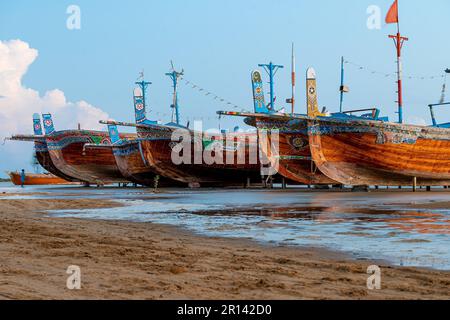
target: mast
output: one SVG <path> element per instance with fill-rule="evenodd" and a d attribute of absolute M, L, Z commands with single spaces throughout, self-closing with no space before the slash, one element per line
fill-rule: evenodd
<path fill-rule="evenodd" d="M 444 72 L 444 82 L 443 84 L 441 96 L 440 103 L 444 103 L 445 99 L 446 88 L 446 84 L 447 74 L 449 74 L 450 73 L 450 69 L 446 69 Z"/>
<path fill-rule="evenodd" d="M 342 55 L 341 60 L 341 77 L 340 94 L 340 112 L 342 113 L 343 104 L 344 90 L 344 58 Z"/>
<path fill-rule="evenodd" d="M 171 60 L 172 72 L 168 73 L 165 74 L 170 77 L 173 83 L 173 99 L 171 107 L 172 107 L 174 111 L 172 114 L 172 122 L 175 122 L 174 121 L 178 124 L 180 124 L 179 108 L 178 101 L 178 95 L 177 90 L 178 80 L 184 73 L 184 69 L 180 72 L 175 71 L 172 61 Z M 174 118 L 174 112 L 175 114 L 175 121 Z"/>
<path fill-rule="evenodd" d="M 135 82 L 136 86 L 137 84 L 141 89 L 142 93 L 143 103 L 144 110 L 148 110 L 146 108 L 146 91 L 149 85 L 153 83 L 149 82 L 148 82 L 144 80 L 144 71 L 142 71 L 139 78 L 143 80 Z"/>
<path fill-rule="evenodd" d="M 291 113 L 294 114 L 295 106 L 295 70 L 295 58 L 294 47 L 294 43 L 292 43 L 292 47 L 291 64 L 291 82 L 292 86 L 291 105 Z"/>
<path fill-rule="evenodd" d="M 397 10 L 397 35 L 389 35 L 389 38 L 393 39 L 396 48 L 397 56 L 397 71 L 398 79 L 397 83 L 398 87 L 398 115 L 399 123 L 403 123 L 403 109 L 402 111 L 403 106 L 402 85 L 402 74 L 403 70 L 402 67 L 401 52 L 404 42 L 409 40 L 408 38 L 401 36 L 398 15 L 398 0 L 396 0 Z"/>
<path fill-rule="evenodd" d="M 275 101 L 274 100 L 274 76 L 278 70 L 279 69 L 284 68 L 284 66 L 280 65 L 275 65 L 271 62 L 268 64 L 261 64 L 257 65 L 260 67 L 264 67 L 269 76 L 270 92 L 270 107 L 268 106 L 269 109 L 275 110 L 274 105 Z"/>

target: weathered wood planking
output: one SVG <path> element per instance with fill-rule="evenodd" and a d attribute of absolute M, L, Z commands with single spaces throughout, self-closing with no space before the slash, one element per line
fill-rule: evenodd
<path fill-rule="evenodd" d="M 330 178 L 347 185 L 376 185 L 397 186 L 412 185 L 415 176 L 417 179 L 417 185 L 430 186 L 445 186 L 450 185 L 450 129 L 389 123 L 377 121 L 359 120 L 348 120 L 320 117 L 308 121 L 308 129 L 311 153 L 314 161 L 320 170 Z"/>

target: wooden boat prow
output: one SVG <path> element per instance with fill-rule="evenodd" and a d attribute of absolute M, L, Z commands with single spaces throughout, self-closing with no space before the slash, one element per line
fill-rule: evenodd
<path fill-rule="evenodd" d="M 341 119 L 313 115 L 308 121 L 308 131 L 309 141 L 312 158 L 320 170 L 330 178 L 346 185 L 408 186 L 414 185 L 431 186 L 450 186 L 450 129 L 415 125 L 411 125 L 357 118 Z"/>
<path fill-rule="evenodd" d="M 415 184 L 426 186 L 450 186 L 450 129 L 439 128 L 393 123 L 365 121 L 332 121 L 334 119 L 318 118 L 309 122 L 309 132 L 311 151 L 313 159 L 320 170 L 330 177 L 348 185 L 382 185 L 390 186 L 413 185 L 413 179 L 417 179 Z"/>
<path fill-rule="evenodd" d="M 142 153 L 141 141 L 135 139 L 127 140 L 122 140 L 118 132 L 116 125 L 108 124 L 108 130 L 112 144 L 103 144 L 99 145 L 93 144 L 85 144 L 84 149 L 110 149 L 114 156 L 118 167 L 123 176 L 133 183 L 150 187 L 155 187 L 156 185 L 160 187 L 181 187 L 186 186 L 177 181 L 169 179 L 163 176 L 157 178 L 157 174 L 147 163 Z"/>
<path fill-rule="evenodd" d="M 128 182 L 128 180 L 123 176 L 118 168 L 113 154 L 111 149 L 100 149 L 96 150 L 83 148 L 86 143 L 103 144 L 108 144 L 110 141 L 108 132 L 91 130 L 72 130 L 54 131 L 53 122 L 50 114 L 44 114 L 44 128 L 46 131 L 46 140 L 50 156 L 55 166 L 62 172 L 67 175 L 88 183 L 102 185 L 116 183 Z M 122 138 L 135 138 L 137 135 L 129 134 L 124 134 Z"/>
<path fill-rule="evenodd" d="M 217 112 L 221 114 L 246 117 L 245 123 L 256 127 L 258 131 L 259 147 L 262 156 L 267 159 L 274 171 L 280 174 L 284 177 L 295 182 L 307 185 L 317 185 L 321 184 L 325 185 L 338 184 L 338 182 L 326 176 L 321 172 L 317 168 L 312 160 L 309 145 L 309 141 L 307 133 L 307 117 L 294 117 L 290 114 L 281 113 L 277 113 L 267 107 L 264 97 L 262 77 L 259 71 L 255 70 L 251 76 L 252 82 L 254 107 L 255 113 L 235 112 Z M 315 74 L 313 70 L 309 68 L 308 73 L 308 80 Z"/>

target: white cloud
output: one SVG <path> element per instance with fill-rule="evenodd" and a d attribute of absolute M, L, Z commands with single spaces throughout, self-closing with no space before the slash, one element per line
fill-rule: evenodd
<path fill-rule="evenodd" d="M 69 102 L 66 98 L 64 92 L 58 89 L 53 89 L 42 94 L 33 89 L 24 87 L 22 80 L 28 69 L 38 56 L 38 51 L 30 47 L 28 43 L 20 40 L 12 40 L 8 41 L 0 41 L 0 140 L 15 133 L 32 133 L 32 113 L 52 113 L 56 129 L 76 128 L 79 122 L 84 129 L 105 129 L 97 121 L 109 118 L 108 114 L 85 101 Z M 8 142 L 6 146 L 0 146 L 0 160 L 11 159 L 8 154 L 14 153 L 26 154 L 25 149 L 30 150 L 29 157 L 33 146 L 16 142 Z M 0 166 L 4 169 L 9 168 L 2 160 Z M 17 164 L 14 158 L 10 164 Z M 30 163 L 29 158 L 24 163 Z"/>

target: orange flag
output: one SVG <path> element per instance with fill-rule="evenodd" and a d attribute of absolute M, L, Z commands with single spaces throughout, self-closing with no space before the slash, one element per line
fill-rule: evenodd
<path fill-rule="evenodd" d="M 398 23 L 399 19 L 398 18 L 398 0 L 395 0 L 395 1 L 390 8 L 388 12 L 385 20 L 387 24 L 392 23 Z"/>

